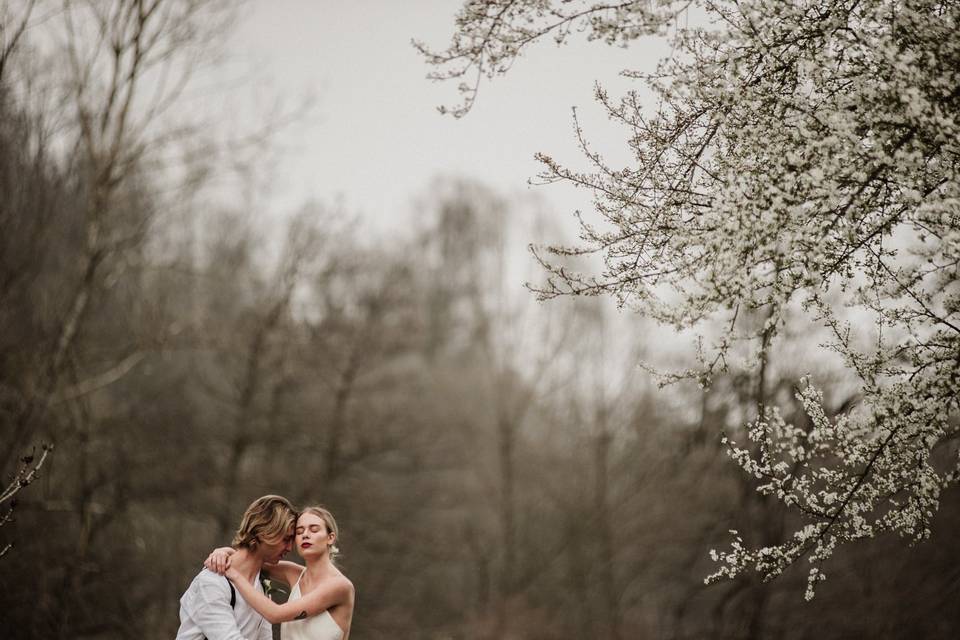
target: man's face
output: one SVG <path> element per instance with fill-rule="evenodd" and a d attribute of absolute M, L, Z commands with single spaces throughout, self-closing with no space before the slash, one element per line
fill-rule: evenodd
<path fill-rule="evenodd" d="M 265 564 L 275 564 L 281 560 L 292 548 L 293 535 L 293 528 L 291 528 L 280 539 L 261 541 L 261 553 Z"/>

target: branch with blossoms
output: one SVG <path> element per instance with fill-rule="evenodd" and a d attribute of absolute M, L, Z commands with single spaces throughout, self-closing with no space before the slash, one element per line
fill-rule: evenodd
<path fill-rule="evenodd" d="M 753 570 L 769 581 L 805 556 L 813 566 L 808 573 L 806 600 L 814 598 L 816 584 L 827 578 L 821 566 L 840 546 L 890 531 L 917 542 L 929 538 L 931 519 L 938 508 L 942 490 L 956 481 L 957 466 L 938 471 L 932 458 L 936 444 L 957 431 L 944 407 L 956 403 L 958 388 L 947 389 L 937 380 L 928 380 L 919 386 L 923 396 L 917 397 L 918 385 L 902 383 L 871 391 L 856 409 L 831 420 L 825 412 L 822 391 L 809 382 L 796 395 L 812 425 L 808 430 L 785 423 L 777 408 L 767 410 L 764 420 L 752 423 L 746 437 L 760 450 L 759 456 L 729 437 L 722 439 L 729 456 L 748 474 L 760 481 L 757 492 L 775 497 L 808 520 L 787 541 L 770 547 L 748 548 L 738 531 L 730 531 L 735 539 L 727 552 L 711 551 L 711 558 L 721 566 L 704 580 L 708 584 Z"/>
<path fill-rule="evenodd" d="M 0 508 L 6 508 L 0 516 L 0 528 L 12 521 L 16 502 L 15 496 L 23 489 L 39 478 L 39 473 L 47 458 L 54 448 L 53 444 L 43 443 L 38 457 L 35 451 L 21 458 L 13 478 L 8 484 L 0 495 Z M 0 558 L 6 555 L 13 547 L 13 543 L 8 543 L 0 549 Z"/>
<path fill-rule="evenodd" d="M 563 44 L 572 34 L 586 31 L 590 39 L 601 40 L 609 44 L 624 44 L 641 36 L 655 33 L 693 2 L 642 0 L 601 3 L 576 0 L 549 1 L 537 0 L 510 0 L 494 2 L 487 0 L 467 0 L 455 18 L 456 30 L 447 49 L 437 50 L 418 40 L 411 42 L 429 64 L 439 69 L 427 75 L 432 80 L 453 80 L 467 78 L 458 84 L 461 103 L 452 107 L 440 106 L 438 111 L 458 118 L 467 114 L 475 103 L 481 80 L 505 74 L 527 46 L 545 37 L 551 37 L 556 44 Z"/>

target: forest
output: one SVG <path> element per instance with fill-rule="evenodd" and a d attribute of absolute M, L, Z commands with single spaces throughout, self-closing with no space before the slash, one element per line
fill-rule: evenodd
<path fill-rule="evenodd" d="M 852 340 L 828 357 L 817 351 L 834 326 L 823 305 L 812 320 L 776 289 L 719 287 L 717 305 L 682 312 L 636 313 L 647 292 L 628 286 L 631 228 L 580 237 L 611 249 L 603 280 L 573 274 L 591 265 L 572 247 L 535 250 L 518 274 L 510 247 L 535 241 L 543 214 L 469 176 L 439 178 L 424 186 L 415 224 L 401 233 L 368 233 L 335 203 L 307 202 L 282 219 L 214 198 L 224 165 L 269 143 L 270 131 L 238 131 L 234 141 L 208 140 L 200 122 L 174 118 L 191 70 L 215 36 L 231 28 L 231 2 L 189 0 L 62 2 L 0 2 L 0 479 L 5 490 L 0 505 L 0 635 L 6 638 L 170 638 L 177 632 L 178 600 L 210 550 L 228 543 L 246 504 L 261 494 L 282 494 L 298 505 L 323 503 L 340 521 L 340 566 L 357 588 L 352 639 L 412 639 L 954 638 L 960 628 L 960 503 L 951 472 L 958 450 L 956 305 L 939 297 L 956 293 L 959 151 L 956 138 L 931 142 L 922 167 L 945 174 L 906 198 L 943 198 L 942 228 L 909 218 L 941 241 L 932 262 L 944 270 L 910 280 L 918 287 L 940 276 L 939 284 L 916 299 L 876 284 L 877 308 L 891 313 L 889 335 L 932 338 L 937 322 L 951 326 L 936 357 L 896 354 L 924 374 L 909 376 L 876 356 L 877 377 L 851 371 Z M 917 380 L 940 366 L 952 392 L 937 410 L 944 429 L 904 441 L 928 443 L 910 482 L 922 483 L 928 464 L 944 480 L 934 505 L 896 485 L 890 502 L 871 501 L 824 551 L 778 547 L 824 513 L 797 511 L 797 505 L 830 504 L 828 487 L 812 483 L 822 502 L 804 501 L 786 489 L 757 491 L 775 469 L 754 428 L 815 433 L 868 407 L 891 407 L 886 382 L 902 374 L 914 396 L 928 392 Z M 437 66 L 473 51 L 484 79 L 507 71 L 517 33 L 486 29 L 492 17 L 524 27 L 537 2 L 465 2 L 453 49 L 426 59 Z M 677 267 L 678 279 L 653 282 L 651 291 L 684 282 L 752 282 L 762 268 L 734 271 L 718 253 L 712 275 Z M 632 179 L 600 167 L 591 186 L 611 197 L 597 206 L 613 225 L 625 224 L 618 204 Z M 691 178 L 684 188 L 649 196 L 667 208 L 734 206 L 724 191 L 708 204 L 695 201 L 707 178 Z M 938 114 L 957 114 L 960 51 L 954 45 L 938 67 L 951 73 Z M 870 461 L 860 455 L 846 504 L 883 469 L 883 449 Z M 640 36 L 609 31 L 634 26 L 622 12 L 589 22 L 608 43 Z M 837 270 L 838 278 L 878 272 L 889 248 Z M 642 258 L 656 263 L 690 224 L 665 222 L 656 231 L 670 237 Z M 904 525 L 903 504 L 918 503 L 931 517 L 915 530 Z M 544 156 L 546 182 L 580 177 Z M 738 549 L 784 549 L 780 563 L 764 564 L 765 554 L 738 556 Z M 909 315 L 897 302 L 941 308 L 945 314 Z M 823 449 L 823 459 L 845 469 L 847 450 Z M 553 18 L 573 24 L 582 18 L 549 1 Z M 949 1 L 940 17 L 948 34 L 960 11 Z M 504 38 L 482 56 L 475 34 Z M 624 104 L 607 99 L 612 110 L 640 131 Z M 688 156 L 680 152 L 663 161 L 670 176 Z M 830 577 L 810 590 L 813 561 Z M 817 538 L 845 524 L 841 508 Z M 901 202 L 878 191 L 883 213 Z M 691 329 L 699 327 L 709 346 L 701 353 Z M 876 535 L 857 534 L 869 516 Z M 794 456 L 796 478 L 810 459 Z M 872 210 L 850 228 L 870 227 Z M 725 342 L 728 322 L 742 339 Z M 759 217 L 758 228 L 786 229 Z M 652 157 L 640 141 L 638 164 Z M 743 180 L 736 197 L 754 196 Z M 668 137 L 650 128 L 648 142 Z M 818 384 L 814 403 L 806 379 Z M 866 443 L 875 435 L 850 431 Z"/>

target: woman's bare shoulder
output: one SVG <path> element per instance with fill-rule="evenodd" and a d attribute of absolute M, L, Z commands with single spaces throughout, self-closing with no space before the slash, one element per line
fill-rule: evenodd
<path fill-rule="evenodd" d="M 332 576 L 329 580 L 335 581 L 336 587 L 348 595 L 351 601 L 355 598 L 355 587 L 351 580 L 341 573 L 339 571 L 336 576 Z"/>

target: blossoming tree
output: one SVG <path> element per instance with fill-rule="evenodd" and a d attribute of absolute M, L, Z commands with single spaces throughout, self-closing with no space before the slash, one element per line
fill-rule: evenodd
<path fill-rule="evenodd" d="M 769 352 L 788 318 L 828 330 L 831 337 L 821 348 L 839 355 L 858 383 L 858 403 L 837 416 L 824 409 L 823 392 L 809 379 L 798 380 L 798 397 L 810 418 L 808 425 L 788 424 L 760 393 L 756 419 L 745 430 L 749 442 L 724 439 L 732 459 L 759 481 L 758 491 L 775 496 L 802 519 L 791 535 L 774 546 L 752 547 L 736 533 L 728 551 L 711 553 L 720 565 L 708 582 L 755 571 L 770 580 L 802 558 L 810 560 L 807 599 L 824 576 L 822 565 L 839 546 L 890 531 L 915 541 L 927 538 L 943 490 L 957 481 L 958 399 L 960 388 L 960 96 L 960 3 L 955 0 L 800 0 L 772 3 L 759 0 L 672 0 L 600 3 L 581 0 L 468 0 L 459 11 L 451 45 L 439 52 L 417 43 L 439 79 L 459 79 L 462 102 L 448 111 L 459 117 L 471 108 L 481 79 L 504 74 L 527 46 L 549 37 L 561 44 L 576 33 L 617 46 L 653 34 L 672 38 L 674 53 L 652 74 L 622 72 L 651 88 L 656 104 L 643 104 L 637 91 L 615 99 L 599 88 L 596 95 L 611 117 L 623 125 L 635 158 L 630 167 L 611 167 L 580 138 L 590 169 L 578 172 L 540 154 L 545 181 L 565 181 L 593 189 L 596 215 L 581 222 L 581 243 L 534 251 L 548 274 L 539 296 L 609 295 L 676 329 L 719 330 L 719 336 L 700 342 L 698 367 L 672 376 L 710 384 L 738 345 L 751 344 L 761 388 Z M 594 253 L 604 258 L 601 273 L 574 272 L 563 258 Z"/>

